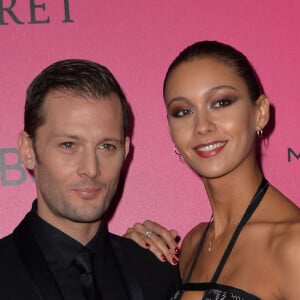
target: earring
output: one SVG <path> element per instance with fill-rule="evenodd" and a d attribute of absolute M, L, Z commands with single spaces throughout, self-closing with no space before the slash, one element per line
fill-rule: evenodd
<path fill-rule="evenodd" d="M 175 145 L 174 148 L 174 153 L 179 156 L 181 156 L 181 154 L 176 147 Z"/>
<path fill-rule="evenodd" d="M 260 138 L 262 138 L 263 134 L 263 129 L 260 129 L 256 131 L 257 136 Z"/>

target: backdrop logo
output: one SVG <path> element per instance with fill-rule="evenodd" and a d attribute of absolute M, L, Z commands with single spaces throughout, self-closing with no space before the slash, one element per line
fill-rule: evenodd
<path fill-rule="evenodd" d="M 0 171 L 1 185 L 5 186 L 18 185 L 22 184 L 26 180 L 27 174 L 28 174 L 23 165 L 21 160 L 17 149 L 15 148 L 3 148 L 5 149 L 0 149 Z"/>
<path fill-rule="evenodd" d="M 288 148 L 288 162 L 291 162 L 296 160 L 300 160 L 300 153 L 295 153 L 297 152 L 292 149 L 293 148 Z"/>
<path fill-rule="evenodd" d="M 15 11 L 21 1 L 23 1 L 23 5 L 25 0 L 11 0 L 9 4 L 3 4 L 4 0 L 0 0 L 0 25 L 8 25 L 10 21 L 18 24 L 25 24 L 25 21 L 20 19 L 20 18 Z M 50 23 L 50 16 L 41 17 L 41 11 L 46 14 L 47 8 L 45 3 L 37 3 L 37 0 L 27 0 L 28 4 L 29 18 L 28 24 L 37 24 Z M 61 21 L 64 23 L 68 23 L 75 22 L 71 18 L 69 0 L 62 0 L 64 5 L 63 9 L 64 19 Z"/>

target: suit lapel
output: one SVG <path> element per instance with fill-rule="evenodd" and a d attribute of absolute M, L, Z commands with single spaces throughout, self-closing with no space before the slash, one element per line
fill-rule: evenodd
<path fill-rule="evenodd" d="M 26 270 L 32 279 L 35 289 L 41 300 L 58 300 L 62 299 L 59 289 L 54 278 L 52 274 L 30 229 L 30 212 L 15 230 L 13 236 L 16 246 L 19 255 L 24 265 Z"/>

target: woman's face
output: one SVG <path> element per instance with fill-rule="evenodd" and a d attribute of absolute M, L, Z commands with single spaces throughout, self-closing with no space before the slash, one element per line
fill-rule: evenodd
<path fill-rule="evenodd" d="M 178 150 L 189 165 L 200 175 L 207 178 L 216 178 L 228 173 L 243 165 L 249 166 L 249 161 L 253 164 L 255 157 L 254 143 L 256 131 L 264 127 L 262 123 L 260 103 L 265 101 L 259 99 L 254 103 L 250 99 L 247 87 L 243 79 L 239 77 L 231 67 L 213 58 L 200 58 L 179 64 L 171 73 L 166 84 L 165 97 L 169 125 L 172 138 Z"/>

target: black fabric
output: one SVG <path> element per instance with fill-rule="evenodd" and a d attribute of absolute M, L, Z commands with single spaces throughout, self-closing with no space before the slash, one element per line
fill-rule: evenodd
<path fill-rule="evenodd" d="M 112 234 L 110 234 L 111 240 L 117 259 L 120 264 L 120 268 L 122 271 L 122 277 L 128 289 L 128 293 L 131 299 L 146 300 L 164 300 L 169 299 L 180 286 L 180 276 L 178 266 L 173 266 L 168 263 L 163 263 L 156 258 L 150 251 L 146 251 L 131 240 Z"/>
<path fill-rule="evenodd" d="M 40 299 L 50 300 L 51 299 L 56 299 L 58 300 L 63 299 L 60 290 L 52 273 L 33 235 L 29 230 L 26 220 L 24 220 L 15 230 L 13 235 L 6 237 L 7 241 L 13 240 L 15 247 L 11 253 L 11 257 L 15 257 L 17 261 L 21 259 L 32 281 L 31 285 L 33 284 L 34 288 Z M 10 257 L 2 243 L 1 251 L 7 258 L 7 262 L 11 261 Z M 0 271 L 7 269 L 6 262 L 2 260 L 0 266 L 1 266 Z M 15 273 L 19 271 L 26 271 L 19 267 L 11 270 Z M 14 282 L 14 281 L 7 279 L 7 284 Z M 9 243 L 8 246 L 12 246 Z"/>
<path fill-rule="evenodd" d="M 217 267 L 215 272 L 210 283 L 190 283 L 189 281 L 199 255 L 202 248 L 211 222 L 207 225 L 201 239 L 192 264 L 187 277 L 184 284 L 182 285 L 180 290 L 176 292 L 172 299 L 180 299 L 185 291 L 206 291 L 202 299 L 203 300 L 216 300 L 220 299 L 225 300 L 237 299 L 242 300 L 258 300 L 259 298 L 240 289 L 226 285 L 218 284 L 217 281 L 235 244 L 238 237 L 242 229 L 254 212 L 260 203 L 268 188 L 269 184 L 265 178 L 263 178 L 252 200 L 247 208 L 230 240 L 228 245 L 224 252 L 220 262 Z"/>
<path fill-rule="evenodd" d="M 36 213 L 36 208 L 34 203 L 32 211 L 27 216 L 29 226 L 36 240 L 47 265 L 50 269 L 59 290 L 64 300 L 80 300 L 84 299 L 84 291 L 82 288 L 81 278 L 75 265 L 72 263 L 76 255 L 85 248 L 82 244 L 72 238 L 43 220 Z M 115 300 L 122 299 L 127 300 L 127 290 L 121 277 L 119 267 L 114 255 L 111 244 L 109 240 L 105 223 L 101 223 L 100 227 L 93 239 L 85 246 L 94 254 L 92 265 L 96 272 L 97 290 L 107 299 Z"/>
<path fill-rule="evenodd" d="M 96 281 L 93 264 L 93 255 L 90 249 L 86 247 L 85 247 L 81 249 L 81 250 L 75 257 L 73 261 L 73 263 L 78 270 L 80 274 L 80 279 L 84 294 L 86 300 L 102 300 L 102 297 L 97 288 Z"/>
<path fill-rule="evenodd" d="M 162 300 L 169 299 L 180 284 L 178 268 L 158 261 L 151 252 L 143 249 L 128 239 L 109 233 L 105 224 L 102 224 L 95 238 L 86 246 L 94 252 L 94 264 L 98 288 L 103 296 L 103 300 Z M 65 300 L 65 296 L 61 292 L 61 283 L 57 284 L 57 274 L 60 270 L 56 264 L 53 260 L 50 267 L 47 260 L 50 256 L 45 257 L 42 248 L 50 246 L 46 244 L 41 247 L 33 231 L 32 227 L 36 228 L 44 222 L 34 223 L 32 216 L 34 208 L 16 228 L 12 234 L 0 240 L 0 299 L 11 300 Z M 75 247 L 77 252 L 71 257 L 67 243 L 60 247 L 60 232 L 53 231 L 55 239 L 51 241 L 52 250 L 57 251 L 62 257 L 58 264 L 65 262 L 66 269 L 71 267 L 73 258 L 83 245 Z M 79 291 L 80 299 L 83 297 L 81 292 L 80 279 L 75 284 Z M 75 240 L 70 240 L 70 245 L 76 245 Z M 114 274 L 118 275 L 116 280 Z M 77 272 L 75 268 L 75 277 Z"/>

